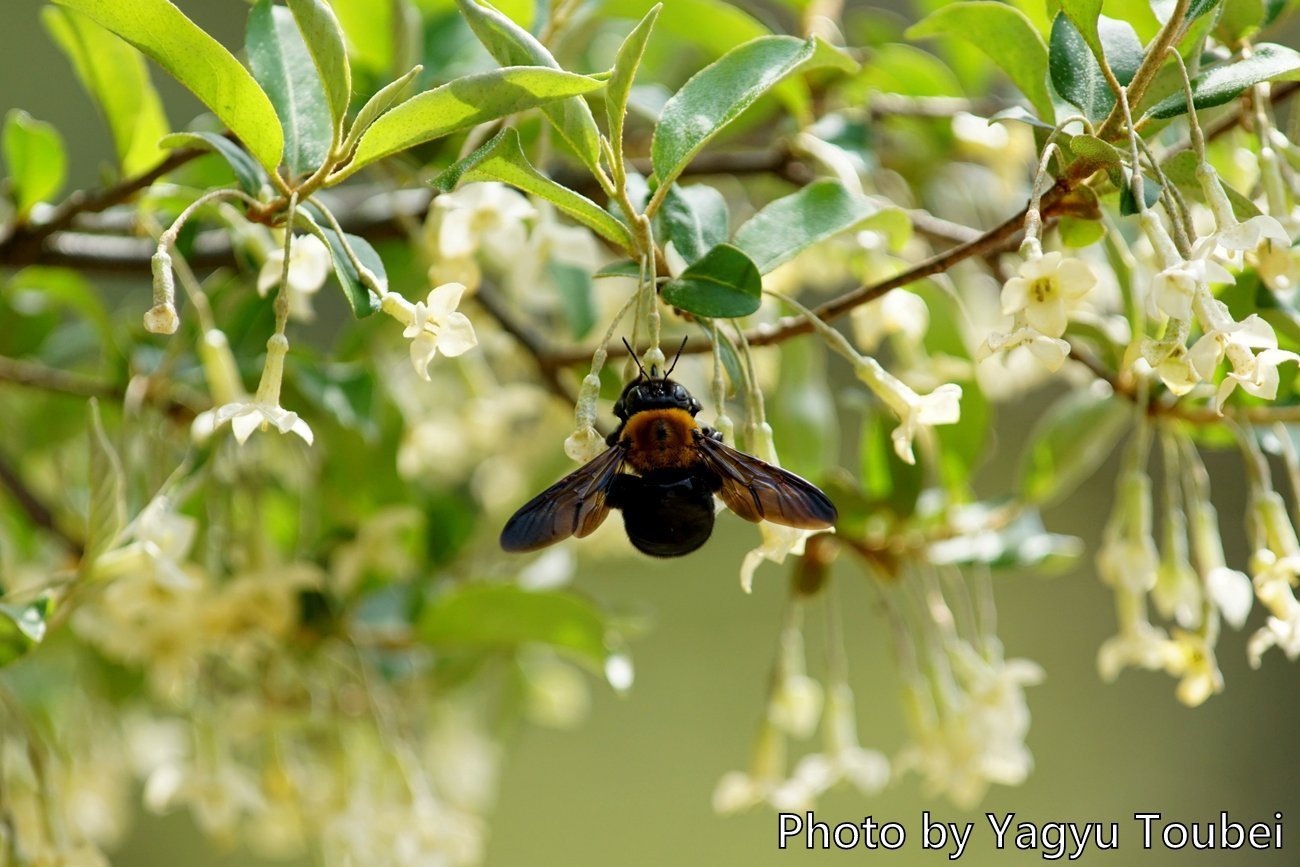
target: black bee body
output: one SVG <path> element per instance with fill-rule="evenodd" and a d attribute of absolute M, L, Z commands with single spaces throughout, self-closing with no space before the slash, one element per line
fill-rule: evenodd
<path fill-rule="evenodd" d="M 621 509 L 628 538 L 639 551 L 657 557 L 681 556 L 697 549 L 711 536 L 716 511 L 715 494 L 736 514 L 752 522 L 765 520 L 805 529 L 825 529 L 835 524 L 836 509 L 822 491 L 800 477 L 724 445 L 720 434 L 694 421 L 702 406 L 683 386 L 667 378 L 642 375 L 627 385 L 613 410 L 621 424 L 606 440 L 610 448 L 521 507 L 503 529 L 500 541 L 505 551 L 535 551 L 569 536 L 584 537 L 601 525 L 610 508 Z"/>

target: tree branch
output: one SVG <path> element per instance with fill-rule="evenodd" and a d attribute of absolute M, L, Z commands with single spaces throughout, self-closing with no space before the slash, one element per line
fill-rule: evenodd
<path fill-rule="evenodd" d="M 73 553 L 80 558 L 84 553 L 84 543 L 60 527 L 53 513 L 44 503 L 26 484 L 4 455 L 0 453 L 0 487 L 8 491 L 12 499 L 29 518 L 34 525 L 44 529 L 56 537 Z"/>
<path fill-rule="evenodd" d="M 70 228 L 80 215 L 99 212 L 126 201 L 164 175 L 209 151 L 189 148 L 173 151 L 155 166 L 144 173 L 130 177 L 100 190 L 75 192 L 56 207 L 48 218 L 38 223 L 17 224 L 8 235 L 0 239 L 0 263 L 7 265 L 33 264 L 41 260 L 46 240 L 56 233 Z"/>

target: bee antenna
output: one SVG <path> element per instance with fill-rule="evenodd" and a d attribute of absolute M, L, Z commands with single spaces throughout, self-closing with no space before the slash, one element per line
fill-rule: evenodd
<path fill-rule="evenodd" d="M 637 366 L 641 376 L 647 378 L 653 378 L 646 374 L 646 372 L 636 352 L 626 338 L 622 338 L 623 345 L 626 347 L 631 358 Z"/>
<path fill-rule="evenodd" d="M 672 363 L 664 375 L 665 378 L 672 374 L 689 339 L 689 335 L 684 337 L 675 355 Z"/>

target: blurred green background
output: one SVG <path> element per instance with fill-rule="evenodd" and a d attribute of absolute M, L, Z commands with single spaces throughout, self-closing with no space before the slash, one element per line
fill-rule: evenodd
<path fill-rule="evenodd" d="M 1082 863 L 1300 865 L 1300 668 L 1271 653 L 1262 671 L 1251 671 L 1245 661 L 1245 634 L 1228 634 L 1219 645 L 1227 691 L 1194 711 L 1177 704 L 1166 676 L 1128 672 L 1113 686 L 1100 683 L 1094 663 L 1097 646 L 1115 630 L 1110 591 L 1098 582 L 1088 558 L 1071 574 L 1047 579 L 1030 574 L 1002 578 L 997 585 L 1000 632 L 1009 657 L 1028 657 L 1044 666 L 1048 680 L 1027 693 L 1034 720 L 1028 739 L 1037 766 L 1026 785 L 993 789 L 978 811 L 969 814 L 923 794 L 912 777 L 871 799 L 840 792 L 818 805 L 819 820 L 858 823 L 867 815 L 904 824 L 910 837 L 902 851 L 810 856 L 798 841 L 784 852 L 777 849 L 778 818 L 766 809 L 727 819 L 713 815 L 709 798 L 720 775 L 745 766 L 762 703 L 785 591 L 786 571 L 769 566 L 760 570 L 753 596 L 741 593 L 736 575 L 743 552 L 758 542 L 756 529 L 727 517 L 708 548 L 682 563 L 607 561 L 582 569 L 576 584 L 606 602 L 653 613 L 654 630 L 634 646 L 637 684 L 624 699 L 597 683 L 588 722 L 572 732 L 524 728 L 510 746 L 486 861 L 492 867 L 551 865 L 782 864 L 818 858 L 879 858 L 896 865 L 942 863 L 945 854 L 920 850 L 920 814 L 928 808 L 937 820 L 977 822 L 962 864 L 1040 863 L 1038 852 L 997 852 L 983 810 L 1017 813 L 1017 821 L 1119 821 L 1120 850 L 1085 853 Z M 111 146 L 93 108 L 38 23 L 40 0 L 6 0 L 0 4 L 0 113 L 18 106 L 59 127 L 68 143 L 72 186 L 94 185 Z M 842 562 L 837 567 L 863 744 L 892 754 L 904 737 L 893 658 L 883 617 L 862 574 Z M 1156 812 L 1181 821 L 1214 821 L 1224 809 L 1243 824 L 1285 814 L 1286 850 L 1280 852 L 1143 852 L 1135 812 Z M 240 851 L 208 855 L 186 816 L 140 817 L 128 843 L 113 859 L 119 867 L 258 864 Z M 1093 551 L 1110 504 L 1113 464 L 1069 501 L 1046 514 L 1049 530 L 1080 535 Z M 999 459 L 981 473 L 985 492 L 1003 491 L 1012 477 L 1018 440 L 1045 401 L 1002 408 Z M 227 45 L 240 45 L 247 5 L 241 0 L 204 0 L 178 4 Z M 1230 516 L 1245 514 L 1244 492 L 1235 456 L 1210 456 L 1216 505 L 1231 533 Z M 181 124 L 198 112 L 197 104 L 155 69 L 173 121 Z M 1231 565 L 1245 566 L 1244 540 L 1239 531 L 1228 538 Z"/>

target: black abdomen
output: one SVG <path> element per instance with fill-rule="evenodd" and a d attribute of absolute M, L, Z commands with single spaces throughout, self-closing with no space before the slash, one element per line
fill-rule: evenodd
<path fill-rule="evenodd" d="M 714 493 L 716 486 L 707 475 L 693 468 L 656 470 L 639 477 L 625 473 L 615 479 L 608 497 L 609 505 L 622 510 L 626 534 L 637 549 L 652 556 L 669 557 L 687 554 L 699 548 L 711 535 L 715 514 Z"/>

